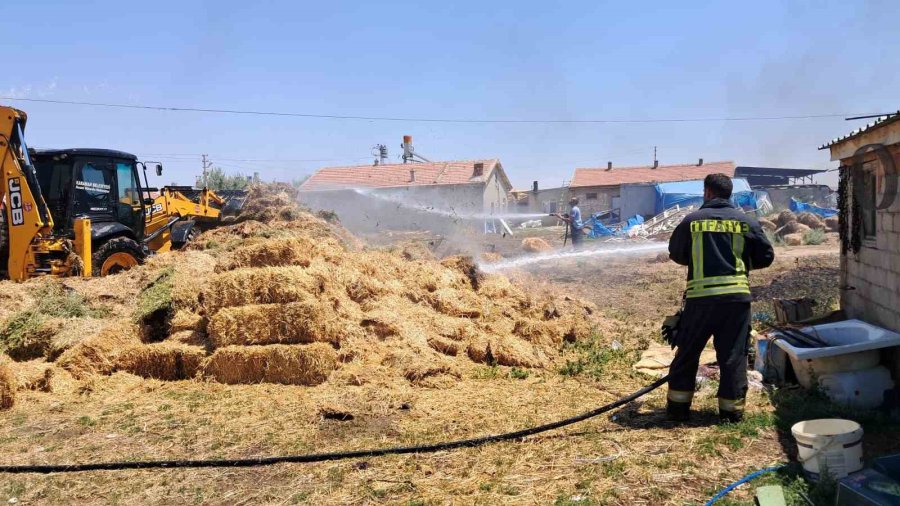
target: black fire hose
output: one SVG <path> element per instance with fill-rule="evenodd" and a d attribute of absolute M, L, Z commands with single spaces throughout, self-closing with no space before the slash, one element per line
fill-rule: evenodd
<path fill-rule="evenodd" d="M 145 469 L 236 467 L 248 467 L 265 466 L 283 463 L 307 463 L 414 453 L 429 453 L 468 447 L 476 447 L 491 443 L 518 439 L 577 423 L 625 405 L 660 387 L 668 381 L 668 374 L 641 389 L 606 405 L 570 418 L 512 432 L 448 442 L 411 446 L 326 453 L 320 453 L 241 459 L 199 460 L 172 460 L 44 465 L 12 465 L 0 466 L 0 473 L 22 474 L 27 473 L 59 473 Z"/>

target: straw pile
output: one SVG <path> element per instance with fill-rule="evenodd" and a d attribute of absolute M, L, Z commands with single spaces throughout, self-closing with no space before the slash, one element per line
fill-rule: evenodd
<path fill-rule="evenodd" d="M 527 252 L 536 253 L 548 251 L 552 250 L 552 246 L 543 239 L 535 237 L 531 237 L 523 239 L 522 244 L 522 249 Z"/>
<path fill-rule="evenodd" d="M 253 189 L 246 206 L 234 223 L 205 232 L 185 250 L 155 257 L 146 264 L 116 276 L 91 280 L 66 280 L 67 288 L 79 294 L 78 304 L 84 305 L 77 319 L 40 321 L 21 342 L 26 355 L 49 367 L 36 367 L 28 382 L 37 390 L 48 388 L 55 370 L 79 379 L 122 371 L 146 378 L 168 381 L 207 379 L 229 384 L 262 382 L 314 386 L 330 380 L 356 385 L 371 381 L 397 380 L 425 388 L 447 388 L 477 364 L 523 367 L 550 367 L 560 362 L 561 345 L 592 333 L 592 306 L 567 297 L 558 300 L 526 293 L 499 275 L 483 275 L 470 257 L 456 256 L 437 261 L 429 249 L 420 243 L 403 244 L 387 249 L 366 249 L 339 227 L 298 208 L 292 188 L 280 185 Z M 544 240 L 535 238 L 524 241 L 540 250 L 551 248 Z M 76 332 L 65 330 L 74 320 Z"/>
<path fill-rule="evenodd" d="M 804 237 L 802 233 L 791 233 L 783 236 L 783 240 L 786 245 L 791 246 L 799 246 L 803 244 L 803 237 Z"/>
<path fill-rule="evenodd" d="M 776 235 L 783 237 L 792 234 L 799 234 L 801 235 L 810 230 L 810 227 L 799 222 L 795 220 L 796 221 L 791 221 L 781 227 L 776 231 Z"/>
<path fill-rule="evenodd" d="M 766 230 L 775 231 L 778 227 L 774 222 L 768 219 L 764 218 L 760 218 L 759 223 L 764 230 Z"/>
<path fill-rule="evenodd" d="M 788 210 L 784 210 L 778 214 L 774 221 L 777 226 L 782 227 L 791 222 L 797 220 L 796 214 Z"/>
<path fill-rule="evenodd" d="M 812 229 L 824 229 L 825 225 L 824 221 L 817 215 L 813 213 L 809 212 L 802 212 L 797 217 L 798 222 L 811 228 Z"/>
<path fill-rule="evenodd" d="M 0 354 L 0 409 L 9 409 L 15 404 L 16 378 L 10 367 L 11 360 L 5 355 Z"/>

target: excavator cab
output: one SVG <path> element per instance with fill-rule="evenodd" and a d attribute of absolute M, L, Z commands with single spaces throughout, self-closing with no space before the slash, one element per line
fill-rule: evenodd
<path fill-rule="evenodd" d="M 102 149 L 65 149 L 61 150 L 34 150 L 31 157 L 37 173 L 39 185 L 53 219 L 55 234 L 64 237 L 73 236 L 76 219 L 89 218 L 91 224 L 92 268 L 95 275 L 106 275 L 130 268 L 140 263 L 149 252 L 145 244 L 145 215 L 149 211 L 144 198 L 145 190 L 141 187 L 136 156 L 124 152 Z"/>

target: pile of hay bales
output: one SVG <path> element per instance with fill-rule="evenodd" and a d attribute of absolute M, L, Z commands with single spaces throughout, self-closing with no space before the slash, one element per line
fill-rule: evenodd
<path fill-rule="evenodd" d="M 562 345 L 592 333 L 594 307 L 578 300 L 526 293 L 501 275 L 481 273 L 472 258 L 459 256 L 437 261 L 429 250 L 408 245 L 386 249 L 366 249 L 339 227 L 300 209 L 290 188 L 279 184 L 267 192 L 255 188 L 241 215 L 232 223 L 203 233 L 188 249 L 155 257 L 144 265 L 110 278 L 64 281 L 90 304 L 103 299 L 108 318 L 86 317 L 83 336 L 65 336 L 65 345 L 43 347 L 28 373 L 29 389 L 39 391 L 47 387 L 57 370 L 77 380 L 121 371 L 161 381 L 204 379 L 230 384 L 273 383 L 313 386 L 331 381 L 356 385 L 389 377 L 420 387 L 441 388 L 452 386 L 465 370 L 478 364 L 524 367 L 550 367 L 559 362 Z M 0 363 L 0 398 L 15 390 L 15 374 L 5 375 Z M 40 342 L 60 341 L 65 325 L 55 325 Z M 543 239 L 526 240 L 537 252 L 551 249 Z M 130 287 L 116 293 L 115 285 Z M 26 368 L 23 361 L 12 366 Z"/>
<path fill-rule="evenodd" d="M 545 240 L 541 238 L 534 237 L 531 237 L 523 239 L 522 244 L 522 249 L 527 252 L 532 253 L 537 253 L 544 252 L 552 250 L 552 246 Z"/>
<path fill-rule="evenodd" d="M 772 219 L 760 218 L 760 223 L 764 229 L 770 230 L 788 246 L 797 246 L 805 244 L 820 244 L 823 240 L 822 232 L 833 233 L 838 231 L 838 220 L 836 216 L 825 219 L 811 212 L 804 212 L 797 214 L 787 210 L 781 212 Z"/>
<path fill-rule="evenodd" d="M 815 214 L 810 212 L 802 212 L 797 217 L 798 222 L 811 228 L 812 229 L 825 229 L 825 224 L 822 218 Z"/>

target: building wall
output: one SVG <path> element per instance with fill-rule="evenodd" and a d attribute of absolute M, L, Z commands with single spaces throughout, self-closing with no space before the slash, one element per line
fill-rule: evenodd
<path fill-rule="evenodd" d="M 618 199 L 620 196 L 620 188 L 617 184 L 616 186 L 601 186 L 569 187 L 570 197 L 577 197 L 579 200 L 579 206 L 582 212 L 585 217 L 597 212 L 606 211 L 614 208 L 614 203 L 619 204 Z M 589 194 L 596 194 L 596 198 L 588 198 Z"/>
<path fill-rule="evenodd" d="M 534 191 L 521 192 L 521 200 L 511 203 L 509 211 L 515 213 L 546 213 L 559 212 L 563 209 L 555 209 L 554 206 L 559 207 L 561 202 L 564 208 L 569 198 L 569 188 L 564 187 L 560 188 L 555 188 L 539 189 L 537 193 L 532 192 Z"/>
<path fill-rule="evenodd" d="M 509 212 L 510 193 L 511 189 L 503 180 L 499 175 L 499 170 L 494 170 L 484 185 L 483 198 L 483 212 L 490 213 L 504 214 Z"/>
<path fill-rule="evenodd" d="M 900 195 L 888 209 L 876 210 L 876 236 L 874 240 L 863 239 L 858 254 L 848 250 L 841 255 L 841 283 L 842 287 L 841 304 L 850 317 L 864 320 L 892 330 L 900 332 Z M 890 146 L 896 166 L 900 167 L 900 145 Z M 877 186 L 879 201 L 883 196 L 885 187 L 883 179 Z M 852 162 L 848 159 L 842 159 L 842 165 L 849 166 Z M 847 215 L 847 224 L 853 224 L 852 215 Z M 870 163 L 878 163 L 875 158 L 871 158 Z M 852 196 L 852 185 L 849 190 Z"/>
<path fill-rule="evenodd" d="M 651 183 L 644 183 L 640 184 L 627 184 L 621 186 L 621 211 L 623 219 L 639 214 L 646 218 L 656 215 L 656 185 Z"/>

